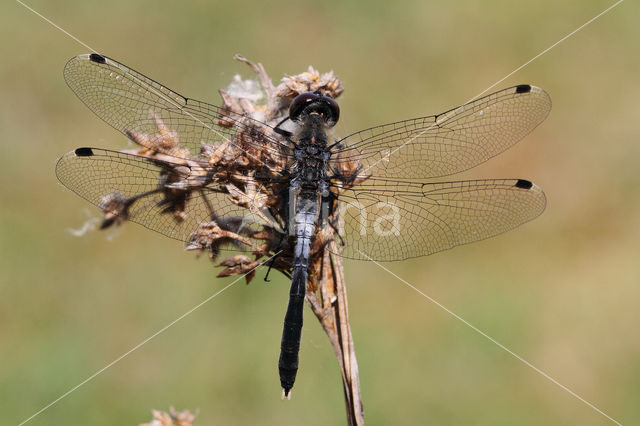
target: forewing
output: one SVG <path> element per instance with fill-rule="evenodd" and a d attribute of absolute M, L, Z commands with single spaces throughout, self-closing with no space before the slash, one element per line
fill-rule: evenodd
<path fill-rule="evenodd" d="M 460 245 L 492 237 L 516 227 L 540 215 L 545 208 L 546 200 L 543 191 L 536 185 L 526 180 L 512 179 L 459 181 L 424 184 L 372 178 L 353 190 L 348 190 L 339 196 L 339 207 L 341 218 L 338 228 L 345 245 L 342 249 L 344 257 L 363 260 L 393 261 L 428 255 Z"/>
<path fill-rule="evenodd" d="M 232 141 L 239 128 L 258 136 L 255 142 L 246 139 L 241 142 L 244 149 L 248 146 L 260 151 L 268 150 L 279 155 L 291 155 L 290 148 L 275 137 L 268 125 L 210 104 L 185 97 L 145 76 L 112 59 L 96 54 L 84 54 L 73 58 L 65 65 L 64 78 L 69 86 L 85 105 L 108 124 L 128 136 L 133 132 L 151 135 L 158 134 L 158 117 L 168 130 L 176 132 L 180 147 L 186 148 L 191 156 L 197 156 L 200 152 L 202 143 L 217 145 L 227 140 Z"/>
<path fill-rule="evenodd" d="M 425 179 L 450 175 L 475 167 L 512 146 L 529 133 L 545 119 L 551 108 L 551 102 L 547 93 L 538 87 L 527 85 L 519 85 L 496 92 L 438 115 L 419 118 L 378 126 L 352 134 L 340 140 L 341 148 L 336 149 L 334 157 L 339 169 L 341 161 L 347 168 L 351 162 L 359 160 L 362 165 L 361 174 L 395 178 Z"/>
<path fill-rule="evenodd" d="M 258 229 L 257 225 L 264 222 L 250 211 L 231 202 L 229 195 L 223 194 L 221 189 L 210 183 L 192 190 L 185 201 L 183 211 L 172 210 L 167 202 L 167 195 L 162 189 L 167 187 L 162 179 L 167 170 L 171 170 L 175 181 L 203 178 L 201 171 L 185 171 L 183 176 L 175 176 L 184 170 L 183 162 L 176 158 L 176 162 L 153 160 L 142 156 L 95 148 L 80 148 L 61 157 L 56 165 L 56 174 L 62 184 L 86 200 L 104 210 L 107 200 L 117 198 L 123 200 L 135 199 L 122 217 L 166 236 L 182 241 L 188 242 L 193 232 L 199 229 L 201 225 L 215 220 L 219 223 L 233 224 L 235 230 L 246 236 L 246 231 Z M 251 246 L 241 244 L 233 250 L 253 250 Z"/>

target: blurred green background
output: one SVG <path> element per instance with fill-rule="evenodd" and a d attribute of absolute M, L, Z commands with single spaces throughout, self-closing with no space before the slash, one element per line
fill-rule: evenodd
<path fill-rule="evenodd" d="M 555 105 L 547 121 L 519 145 L 463 177 L 519 177 L 534 180 L 548 195 L 548 208 L 540 218 L 506 235 L 421 259 L 386 266 L 622 423 L 640 425 L 640 134 L 639 127 L 640 6 L 629 0 L 494 88 L 529 82 L 547 89 Z M 18 4 L 8 0 L 0 6 L 0 84 L 2 141 L 0 145 L 0 410 L 3 424 L 17 424 L 231 281 L 216 279 L 211 263 L 182 251 L 181 244 L 129 223 L 114 236 L 92 231 L 80 239 L 67 232 L 100 212 L 58 184 L 53 170 L 57 157 L 81 145 L 121 149 L 126 139 L 99 120 L 68 90 L 61 74 L 66 60 L 87 50 Z M 338 136 L 376 124 L 440 112 L 468 100 L 613 3 L 605 1 L 476 2 L 374 1 L 269 2 L 57 1 L 32 0 L 28 4 L 88 44 L 188 96 L 218 103 L 217 89 L 226 87 L 235 73 L 252 76 L 249 68 L 232 60 L 234 52 L 262 62 L 276 83 L 282 75 L 299 73 L 311 64 L 323 72 L 333 68 L 345 85 Z M 289 283 L 283 277 L 264 284 L 262 271 L 250 286 L 235 285 L 32 420 L 30 424 L 134 425 L 151 419 L 150 408 L 201 409 L 196 425 L 261 424 L 339 425 L 345 421 L 339 369 L 331 348 L 312 312 L 307 308 L 299 374 L 291 401 L 281 402 L 276 363 Z M 375 425 L 400 424 L 474 425 L 607 424 L 611 422 L 374 265 L 347 262 L 350 315 L 358 358 L 367 423 Z"/>

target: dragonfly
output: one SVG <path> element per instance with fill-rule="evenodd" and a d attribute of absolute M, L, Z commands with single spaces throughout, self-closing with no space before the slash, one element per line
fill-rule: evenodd
<path fill-rule="evenodd" d="M 551 111 L 551 99 L 543 89 L 527 84 L 509 87 L 441 113 L 368 128 L 337 139 L 332 132 L 341 115 L 336 99 L 342 89 L 332 81 L 321 87 L 299 85 L 273 98 L 269 108 L 259 108 L 249 113 L 242 105 L 224 94 L 222 107 L 186 97 L 104 55 L 93 53 L 73 57 L 64 68 L 64 78 L 71 89 L 90 110 L 133 142 L 134 149 L 118 151 L 84 146 L 61 156 L 55 169 L 61 184 L 100 208 L 104 215 L 102 229 L 128 220 L 185 243 L 187 248 L 216 258 L 226 252 L 238 252 L 221 263 L 232 273 L 252 273 L 261 258 L 269 258 L 269 265 L 292 279 L 285 316 L 278 365 L 283 396 L 289 397 L 298 371 L 305 291 L 314 273 L 313 264 L 325 250 L 345 258 L 367 261 L 395 261 L 428 255 L 503 233 L 539 216 L 545 208 L 546 198 L 540 187 L 526 179 L 451 180 L 448 176 L 470 169 L 509 149 L 539 125 Z"/>

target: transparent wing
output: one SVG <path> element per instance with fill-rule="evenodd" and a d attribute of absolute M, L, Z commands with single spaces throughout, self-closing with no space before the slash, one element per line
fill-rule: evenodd
<path fill-rule="evenodd" d="M 292 155 L 289 147 L 272 134 L 270 126 L 210 104 L 185 97 L 145 76 L 112 59 L 96 54 L 84 54 L 70 59 L 64 69 L 64 78 L 69 86 L 85 105 L 108 124 L 128 136 L 133 132 L 152 135 L 158 132 L 158 117 L 167 128 L 176 132 L 181 147 L 187 149 L 192 157 L 200 153 L 201 143 L 216 145 L 225 141 L 233 139 L 239 128 L 253 134 L 260 133 L 255 143 L 245 138 L 242 142 L 243 147 L 254 145 L 255 150 L 269 150 L 273 153 L 285 156 Z M 265 147 L 265 140 L 272 146 Z"/>
<path fill-rule="evenodd" d="M 546 200 L 544 193 L 538 186 L 526 180 L 516 179 L 459 181 L 422 184 L 385 179 L 372 178 L 352 190 L 346 190 L 339 198 L 340 222 L 337 227 L 344 243 L 342 257 L 364 260 L 393 261 L 428 255 L 460 245 L 488 238 L 512 229 L 540 215 L 545 208 Z"/>
<path fill-rule="evenodd" d="M 204 224 L 214 221 L 232 231 L 246 235 L 264 221 L 246 209 L 231 202 L 229 196 L 207 179 L 206 170 L 184 166 L 184 162 L 159 161 L 136 155 L 95 148 L 80 148 L 61 156 L 56 166 L 56 174 L 61 183 L 69 189 L 107 213 L 113 212 L 119 221 L 128 219 L 156 232 L 181 241 L 189 242 L 193 233 Z M 181 181 L 193 183 L 197 179 L 202 179 L 202 185 L 193 184 L 190 191 L 171 190 L 179 187 Z M 252 250 L 251 245 L 235 245 L 233 250 Z"/>
<path fill-rule="evenodd" d="M 527 85 L 519 85 L 499 91 L 440 114 L 378 126 L 349 135 L 339 141 L 342 147 L 334 150 L 337 163 L 350 163 L 359 159 L 363 165 L 361 173 L 392 178 L 425 179 L 450 175 L 475 167 L 512 146 L 529 133 L 546 118 L 551 109 L 551 102 L 547 93 L 538 87 Z"/>

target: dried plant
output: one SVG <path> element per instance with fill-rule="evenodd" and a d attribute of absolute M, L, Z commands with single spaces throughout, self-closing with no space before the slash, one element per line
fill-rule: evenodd
<path fill-rule="evenodd" d="M 63 184 L 104 209 L 103 228 L 117 225 L 127 218 L 171 237 L 186 241 L 186 249 L 206 254 L 223 269 L 220 276 L 244 274 L 249 282 L 260 259 L 269 260 L 269 266 L 293 278 L 283 331 L 279 367 L 283 395 L 288 397 L 295 381 L 305 298 L 327 332 L 341 365 L 349 424 L 363 423 L 357 369 L 349 323 L 341 255 L 360 260 L 392 261 L 427 255 L 500 234 L 537 217 L 545 209 L 546 199 L 542 189 L 527 179 L 487 179 L 426 182 L 471 169 L 514 145 L 543 121 L 551 109 L 550 97 L 540 88 L 525 83 L 498 91 L 439 114 L 411 119 L 361 130 L 334 142 L 327 133 L 339 119 L 339 108 L 335 100 L 343 91 L 341 83 L 331 72 L 322 74 L 312 68 L 298 75 L 285 77 L 276 88 L 262 66 L 237 56 L 256 72 L 261 85 L 238 78 L 221 94 L 223 105 L 219 107 L 185 97 L 100 54 L 76 56 L 65 67 L 65 80 L 90 109 L 137 144 L 136 149 L 123 152 L 81 147 L 61 158 L 55 170 Z M 246 253 L 218 259 L 227 247 Z M 382 168 L 374 178 L 367 172 L 375 166 Z M 289 124 L 303 124 L 295 130 L 284 128 Z"/>
<path fill-rule="evenodd" d="M 126 197 L 117 191 L 103 196 L 100 205 L 104 214 L 101 229 L 119 225 L 129 217 L 129 211 L 146 198 L 161 199 L 156 204 L 178 224 L 188 219 L 189 203 L 201 194 L 209 212 L 210 221 L 199 222 L 189 237 L 185 249 L 200 254 L 205 253 L 219 267 L 224 268 L 217 276 L 245 275 L 247 284 L 252 280 L 261 259 L 275 256 L 268 266 L 289 276 L 291 272 L 295 236 L 285 235 L 288 211 L 281 211 L 288 195 L 288 182 L 280 177 L 287 166 L 287 158 L 277 146 L 262 136 L 267 134 L 279 139 L 263 122 L 273 127 L 286 116 L 291 101 L 301 93 L 316 91 L 335 99 L 343 92 L 342 84 L 332 72 L 320 73 L 312 67 L 298 75 L 284 77 L 278 86 L 274 86 L 260 63 L 256 64 L 238 55 L 237 60 L 245 63 L 256 72 L 264 94 L 243 92 L 242 87 L 254 89 L 256 85 L 236 77 L 231 88 L 219 91 L 223 101 L 216 125 L 229 130 L 223 142 L 215 145 L 202 142 L 200 152 L 194 153 L 180 145 L 180 133 L 166 125 L 157 113 L 150 109 L 157 133 L 151 134 L 129 130 L 125 132 L 138 148 L 121 151 L 143 157 L 160 168 L 157 189 Z M 342 373 L 349 424 L 363 424 L 357 365 L 348 320 L 346 293 L 340 253 L 340 245 L 335 243 L 338 209 L 336 204 L 328 220 L 333 226 L 325 226 L 314 240 L 309 261 L 309 276 L 306 299 L 329 337 L 339 362 Z M 205 188 L 217 187 L 235 205 L 247 211 L 247 215 L 217 216 L 215 208 L 204 195 Z M 361 166 L 357 159 L 338 161 L 336 169 L 343 176 L 355 176 L 352 180 L 337 180 L 331 190 L 339 193 L 366 179 L 366 175 L 355 173 Z M 148 425 L 169 425 L 176 417 L 172 409 L 171 414 L 154 411 L 154 421 Z M 243 254 L 233 254 L 219 261 L 220 256 L 229 246 L 252 253 L 253 258 Z"/>
<path fill-rule="evenodd" d="M 140 426 L 192 426 L 195 419 L 198 415 L 198 410 L 194 415 L 188 410 L 177 412 L 174 407 L 170 407 L 169 413 L 157 410 L 152 410 L 153 420 L 148 423 L 140 424 Z"/>

